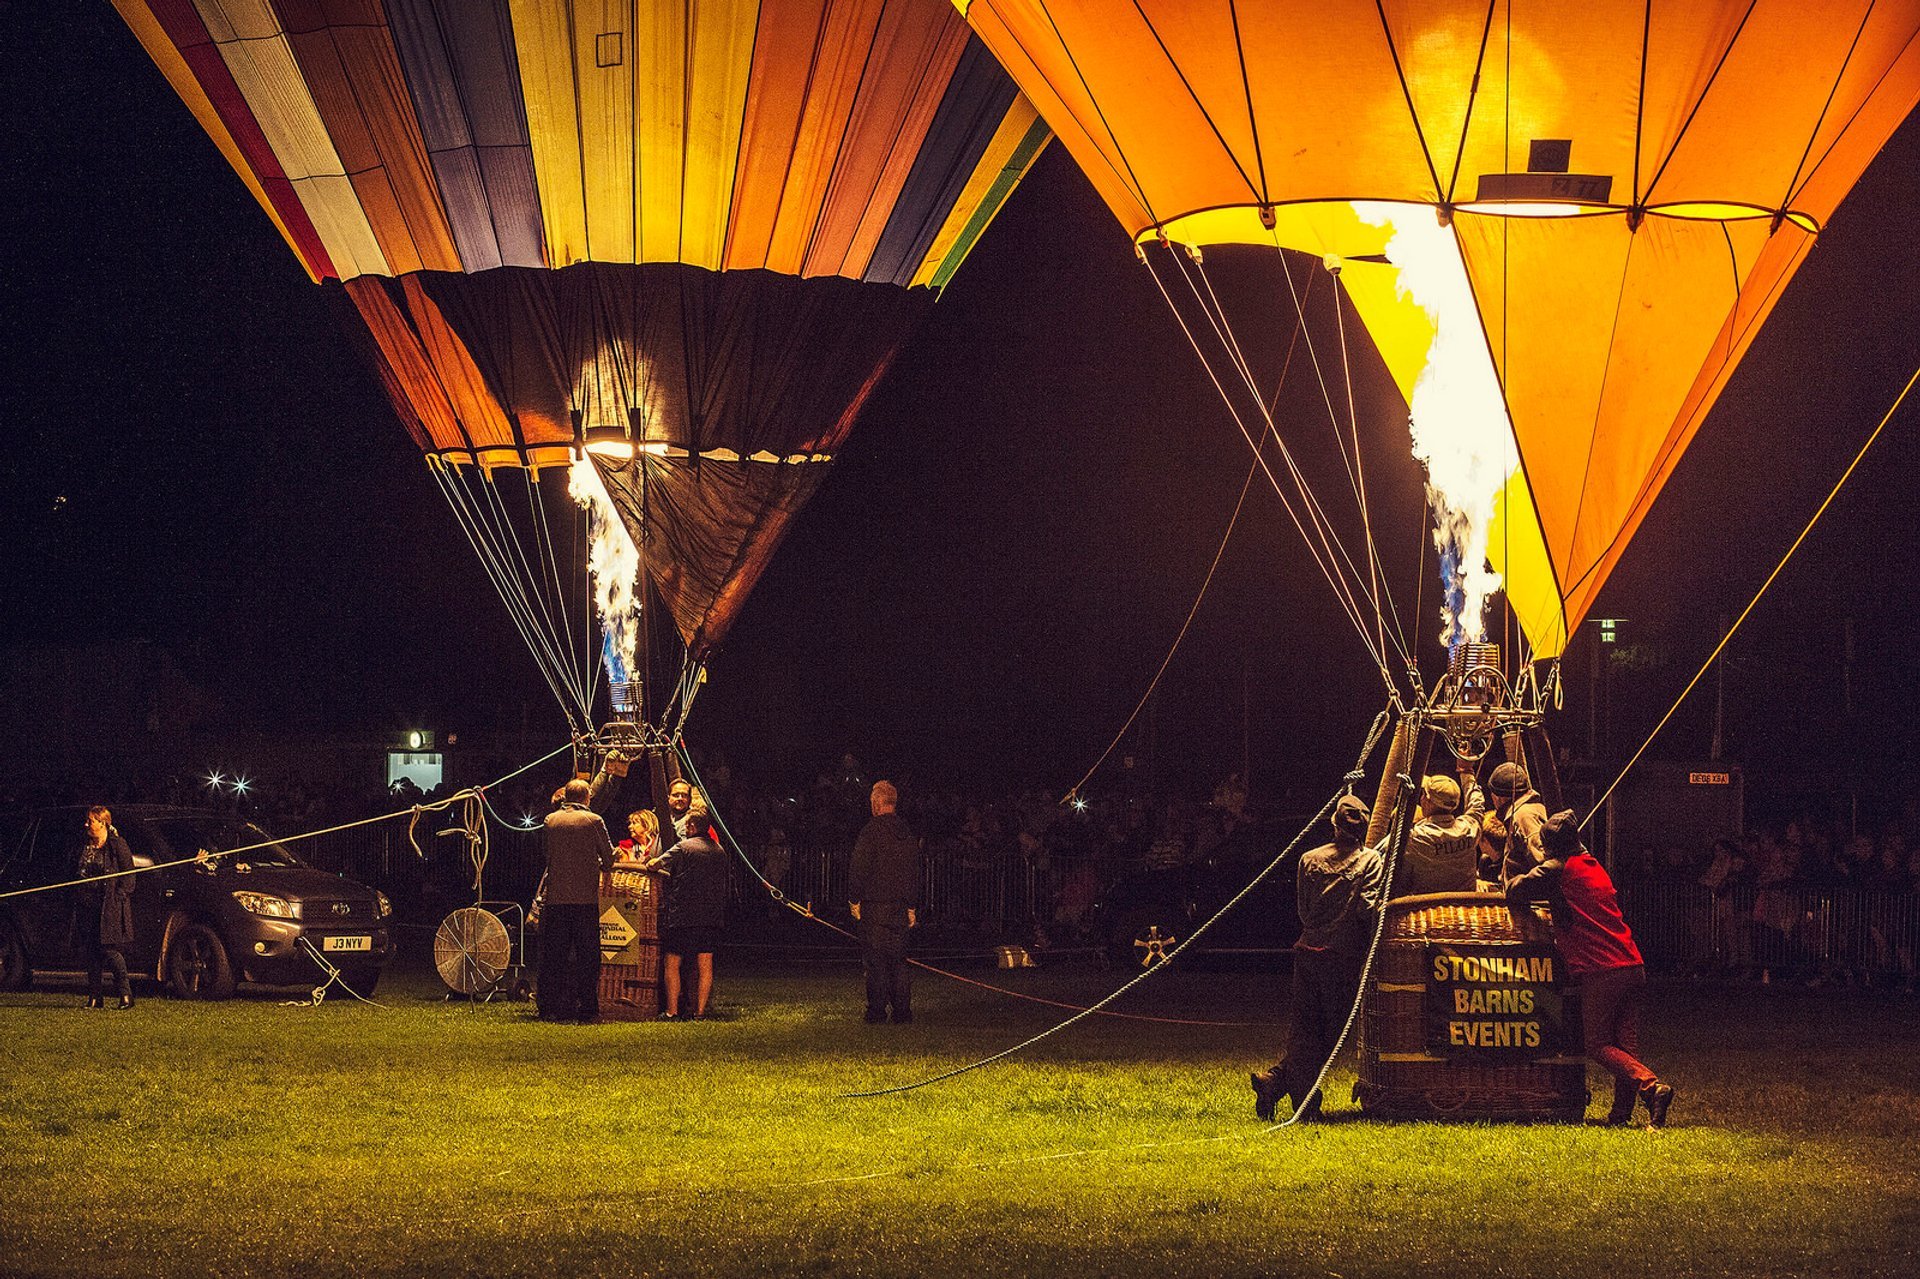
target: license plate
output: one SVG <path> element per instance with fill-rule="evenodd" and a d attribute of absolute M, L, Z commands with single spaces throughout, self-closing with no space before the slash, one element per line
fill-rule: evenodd
<path fill-rule="evenodd" d="M 372 937 L 364 936 L 329 936 L 322 939 L 322 951 L 327 952 L 366 952 L 372 949 Z"/>

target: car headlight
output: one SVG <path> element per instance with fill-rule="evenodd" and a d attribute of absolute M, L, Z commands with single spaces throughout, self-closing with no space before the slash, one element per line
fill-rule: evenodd
<path fill-rule="evenodd" d="M 232 895 L 242 909 L 252 914 L 277 918 L 296 919 L 300 917 L 299 903 L 274 895 L 255 891 L 235 890 Z"/>
<path fill-rule="evenodd" d="M 376 902 L 376 918 L 384 919 L 392 915 L 392 906 L 390 900 L 383 892 L 376 890 L 375 894 Z"/>

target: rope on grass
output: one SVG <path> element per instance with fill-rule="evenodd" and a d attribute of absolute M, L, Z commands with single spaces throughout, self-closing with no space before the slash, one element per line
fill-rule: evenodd
<path fill-rule="evenodd" d="M 191 856 L 115 872 L 1 892 L 0 900 L 26 896 L 78 886 L 97 884 L 109 879 L 131 876 L 198 862 L 210 864 L 220 859 L 277 845 L 287 845 L 351 829 L 406 817 L 415 822 L 422 813 L 441 811 L 478 796 L 484 799 L 484 793 L 573 748 L 569 743 L 483 786 L 467 788 L 437 801 L 316 830 L 218 851 L 202 850 Z"/>
<path fill-rule="evenodd" d="M 299 941 L 304 950 L 320 967 L 326 979 L 313 989 L 308 1000 L 283 1000 L 280 1006 L 295 1007 L 318 1007 L 324 1002 L 328 989 L 336 984 L 355 999 L 374 1007 L 387 1007 L 362 995 L 346 982 L 342 971 L 325 958 L 312 944 L 310 939 L 303 936 Z"/>
<path fill-rule="evenodd" d="M 916 968 L 959 983 L 970 985 L 1012 998 L 1082 1013 L 1094 1012 L 1115 1019 L 1177 1025 L 1242 1028 L 1268 1025 L 1255 1022 L 1229 1022 L 1161 1017 L 1152 1015 L 1112 1011 L 1102 1007 L 1112 996 L 1091 1008 L 1041 997 L 958 974 L 907 956 L 906 962 Z M 775 902 L 800 916 L 858 944 L 859 937 L 850 930 L 815 913 L 810 903 L 795 902 L 763 875 L 747 856 L 719 813 L 710 807 L 709 813 L 725 843 Z M 692 783 L 705 793 L 706 789 L 682 741 L 678 745 L 680 758 Z"/>
<path fill-rule="evenodd" d="M 1235 894 L 1156 965 L 1147 969 L 1090 1007 L 1079 1012 L 1052 1027 L 1002 1051 L 924 1079 L 905 1084 L 841 1094 L 842 1099 L 863 1099 L 904 1093 L 951 1079 L 1006 1059 L 1093 1014 L 1158 973 L 1167 969 L 1216 923 L 1289 858 L 1313 830 L 1364 775 L 1365 762 L 1371 756 L 1391 716 L 1391 706 L 1377 714 L 1352 770 L 1344 776 L 1342 785 L 1284 849 Z"/>

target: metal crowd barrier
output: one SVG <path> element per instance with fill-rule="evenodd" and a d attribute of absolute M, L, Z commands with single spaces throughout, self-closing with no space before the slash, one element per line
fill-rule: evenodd
<path fill-rule="evenodd" d="M 1825 888 L 1790 885 L 1763 889 L 1747 886 L 1716 894 L 1696 884 L 1647 883 L 1620 886 L 1622 907 L 1651 969 L 1672 972 L 1732 972 L 1759 977 L 1816 980 L 1914 980 L 1920 949 L 1920 894 L 1846 887 Z"/>

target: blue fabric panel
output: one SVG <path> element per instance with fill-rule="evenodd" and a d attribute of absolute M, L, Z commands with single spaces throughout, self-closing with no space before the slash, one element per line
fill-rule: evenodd
<path fill-rule="evenodd" d="M 970 37 L 919 153 L 863 278 L 907 287 L 1015 99 L 1017 88 L 977 37 Z"/>
<path fill-rule="evenodd" d="M 463 265 L 469 273 L 502 265 L 543 266 L 545 262 L 540 213 L 507 0 L 386 0 L 389 20 L 416 113 Z"/>

